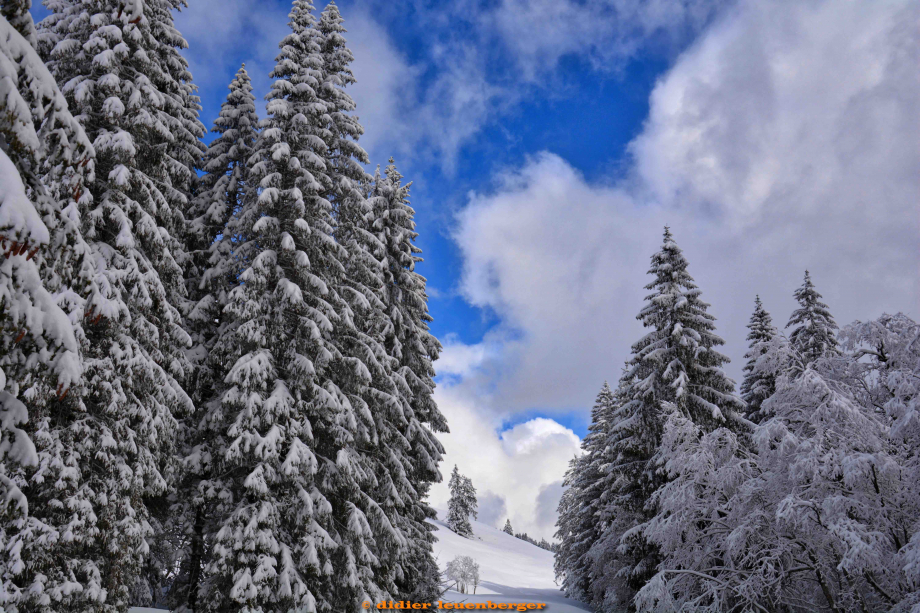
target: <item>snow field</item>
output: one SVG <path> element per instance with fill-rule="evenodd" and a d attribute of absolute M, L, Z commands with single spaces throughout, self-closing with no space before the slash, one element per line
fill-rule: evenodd
<path fill-rule="evenodd" d="M 439 510 L 437 520 L 428 521 L 438 529 L 435 535 L 438 539 L 433 548 L 434 554 L 442 570 L 455 556 L 466 555 L 471 557 L 479 564 L 481 581 L 474 594 L 466 594 L 450 591 L 443 597 L 444 602 L 489 603 L 547 603 L 543 610 L 555 613 L 573 613 L 590 610 L 585 606 L 564 596 L 555 582 L 553 553 L 535 546 L 495 528 L 474 520 L 470 521 L 475 537 L 471 539 L 464 538 L 449 530 L 446 524 L 446 512 Z"/>

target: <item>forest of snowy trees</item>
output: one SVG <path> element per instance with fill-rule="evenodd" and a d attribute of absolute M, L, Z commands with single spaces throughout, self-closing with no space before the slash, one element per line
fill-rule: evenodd
<path fill-rule="evenodd" d="M 197 91 L 180 50 L 187 46 L 172 20 L 181 0 L 47 0 L 50 16 L 34 25 L 30 0 L 0 0 L 0 536 L 0 610 L 8 612 L 124 612 L 129 605 L 167 605 L 178 611 L 359 611 L 361 601 L 434 599 L 439 593 L 427 491 L 437 480 L 446 422 L 433 400 L 433 365 L 441 346 L 430 333 L 425 279 L 414 271 L 420 259 L 408 188 L 393 162 L 371 177 L 363 169 L 369 157 L 356 142 L 363 131 L 345 87 L 354 82 L 342 19 L 334 2 L 318 14 L 309 0 L 295 0 L 271 77 L 274 81 L 261 121 L 245 67 L 236 74 L 206 147 Z"/>
<path fill-rule="evenodd" d="M 745 611 L 766 613 L 804 611 L 920 612 L 920 326 L 902 313 L 839 328 L 806 271 L 786 333 L 777 330 L 759 296 L 755 300 L 740 396 L 721 368 L 729 359 L 716 349 L 724 343 L 715 333 L 714 319 L 688 271 L 687 261 L 666 227 L 662 249 L 652 257 L 650 292 L 638 317 L 650 332 L 634 344 L 615 390 L 604 383 L 593 408 L 590 431 L 582 442 L 583 454 L 571 462 L 559 508 L 556 572 L 566 594 L 589 604 L 595 611 Z"/>
<path fill-rule="evenodd" d="M 441 346 L 432 335 L 409 188 L 393 162 L 369 176 L 354 102 L 345 90 L 354 83 L 342 16 L 333 2 L 318 12 L 309 0 L 294 0 L 262 117 L 245 66 L 237 71 L 206 146 L 197 89 L 180 50 L 188 46 L 172 21 L 183 0 L 45 0 L 50 16 L 34 24 L 29 0 L 0 0 L 0 610 L 10 613 L 123 613 L 132 605 L 163 606 L 186 613 L 355 611 L 366 601 L 431 601 L 441 594 L 427 494 L 439 475 L 446 421 L 434 401 L 434 368 Z M 808 273 L 794 296 L 799 305 L 782 332 L 756 297 L 740 387 L 726 375 L 714 320 L 669 229 L 652 260 L 650 292 L 638 317 L 649 332 L 635 344 L 615 386 L 602 386 L 581 455 L 571 463 L 559 509 L 555 568 L 565 593 L 599 611 L 803 611 L 920 613 L 920 326 L 901 313 L 839 328 Z M 447 524 L 458 534 L 471 537 L 477 490 L 454 466 Z"/>

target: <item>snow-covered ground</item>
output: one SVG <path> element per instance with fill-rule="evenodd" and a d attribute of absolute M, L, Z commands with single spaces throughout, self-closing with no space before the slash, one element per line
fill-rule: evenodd
<path fill-rule="evenodd" d="M 479 522 L 470 520 L 476 538 L 466 539 L 449 530 L 443 520 L 447 513 L 439 511 L 439 519 L 430 522 L 438 528 L 435 534 L 439 541 L 434 546 L 434 553 L 442 570 L 453 557 L 460 555 L 470 556 L 479 564 L 481 581 L 475 595 L 450 592 L 445 596 L 444 601 L 475 603 L 490 601 L 494 603 L 522 602 L 527 603 L 547 603 L 543 610 L 553 613 L 579 613 L 590 610 L 585 605 L 564 597 L 555 582 L 552 553 Z"/>

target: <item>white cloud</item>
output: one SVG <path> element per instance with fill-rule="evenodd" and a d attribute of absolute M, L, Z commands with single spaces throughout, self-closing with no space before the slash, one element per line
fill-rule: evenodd
<path fill-rule="evenodd" d="M 389 147 L 412 134 L 407 125 L 408 113 L 415 98 L 419 69 L 411 65 L 408 61 L 396 48 L 386 31 L 365 10 L 350 11 L 345 15 L 348 45 L 356 58 L 351 68 L 357 82 L 348 89 L 357 106 L 357 113 L 366 132 L 359 142 L 370 153 L 372 158 L 382 162 L 394 151 L 384 151 Z"/>
<path fill-rule="evenodd" d="M 553 420 L 545 418 L 536 418 L 519 424 L 501 433 L 500 437 L 503 449 L 509 457 L 519 457 L 545 455 L 550 448 L 557 448 L 567 450 L 575 448 L 579 445 L 579 439 L 572 431 Z"/>
<path fill-rule="evenodd" d="M 555 67 L 560 58 L 569 54 L 588 55 L 599 68 L 617 68 L 657 35 L 666 44 L 677 44 L 700 29 L 729 0 L 692 0 L 681 2 L 666 0 L 503 0 L 492 10 L 481 16 L 480 21 L 491 26 L 512 52 L 512 57 L 528 79 L 532 79 L 549 67 Z"/>
<path fill-rule="evenodd" d="M 781 327 L 793 307 L 792 294 L 807 267 L 840 323 L 898 310 L 917 314 L 920 180 L 920 82 L 915 75 L 920 52 L 917 4 L 865 2 L 748 2 L 722 16 L 656 85 L 644 131 L 633 143 L 634 174 L 618 186 L 591 184 L 561 158 L 545 152 L 498 176 L 493 191 L 473 195 L 459 215 L 455 237 L 465 259 L 461 291 L 472 304 L 493 309 L 504 322 L 488 339 L 512 339 L 496 345 L 498 358 L 484 361 L 463 385 L 491 392 L 489 410 L 502 414 L 532 407 L 588 407 L 604 379 L 616 380 L 631 345 L 642 332 L 635 318 L 642 304 L 649 258 L 659 245 L 662 225 L 670 223 L 728 344 L 732 374 L 739 376 L 746 328 L 755 293 L 759 293 Z"/>
<path fill-rule="evenodd" d="M 538 524 L 543 525 L 554 525 L 558 516 L 558 505 L 564 490 L 563 483 L 561 480 L 546 485 L 541 488 L 536 500 L 536 516 Z"/>
<path fill-rule="evenodd" d="M 500 496 L 489 491 L 479 491 L 477 494 L 478 509 L 477 520 L 488 525 L 495 526 L 504 525 L 504 522 L 508 515 L 506 503 L 504 497 Z"/>
<path fill-rule="evenodd" d="M 290 6 L 283 3 L 267 3 L 256 0 L 197 0 L 176 13 L 176 26 L 189 43 L 189 48 L 184 54 L 189 61 L 192 74 L 203 94 L 214 95 L 218 92 L 226 93 L 226 89 L 238 67 L 237 58 L 243 58 L 253 82 L 258 101 L 267 92 L 270 84 L 268 75 L 274 64 L 274 59 L 278 52 L 278 43 L 290 31 L 287 24 Z"/>
<path fill-rule="evenodd" d="M 455 336 L 449 335 L 442 340 L 443 348 L 437 362 L 437 372 L 439 376 L 450 375 L 462 377 L 470 376 L 487 358 L 488 354 L 487 344 L 483 343 L 468 345 L 456 340 Z"/>
<path fill-rule="evenodd" d="M 535 508 L 535 502 L 547 485 L 559 480 L 573 457 L 580 453 L 578 437 L 570 430 L 551 420 L 538 418 L 498 433 L 500 422 L 491 411 L 482 408 L 490 399 L 469 394 L 464 388 L 456 386 L 439 386 L 434 397 L 450 424 L 451 433 L 439 436 L 447 452 L 441 468 L 446 477 L 457 464 L 461 473 L 470 478 L 480 494 L 481 520 L 500 528 L 508 517 L 517 532 L 523 531 L 537 538 L 553 538 L 555 517 Z M 446 508 L 449 495 L 445 481 L 432 487 L 430 502 L 438 508 Z M 553 501 L 548 498 L 542 508 Z"/>

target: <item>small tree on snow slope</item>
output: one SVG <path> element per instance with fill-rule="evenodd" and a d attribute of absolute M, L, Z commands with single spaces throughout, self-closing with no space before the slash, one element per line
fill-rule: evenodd
<path fill-rule="evenodd" d="M 473 533 L 469 520 L 471 515 L 475 518 L 477 514 L 477 508 L 476 491 L 470 479 L 459 474 L 457 466 L 455 465 L 449 482 L 450 494 L 447 523 L 449 528 L 458 534 L 467 538 L 472 537 Z"/>
<path fill-rule="evenodd" d="M 447 575 L 449 580 L 453 581 L 458 592 L 463 593 L 467 593 L 471 585 L 472 591 L 474 595 L 480 579 L 479 570 L 479 566 L 470 556 L 457 556 L 447 564 Z"/>
<path fill-rule="evenodd" d="M 513 536 L 514 534 L 512 526 L 510 522 L 510 519 L 506 519 L 506 524 L 504 525 L 503 532 Z"/>

